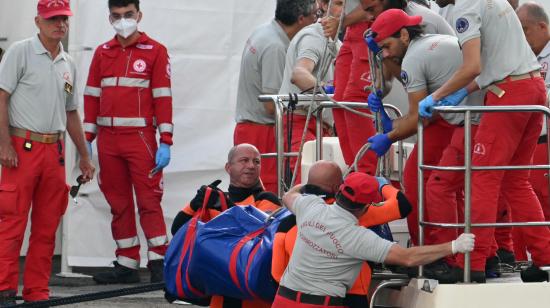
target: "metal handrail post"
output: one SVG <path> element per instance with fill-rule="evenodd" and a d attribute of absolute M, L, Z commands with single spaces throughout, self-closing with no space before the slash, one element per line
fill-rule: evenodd
<path fill-rule="evenodd" d="M 471 171 L 472 173 L 471 166 L 471 138 L 472 140 L 471 131 L 471 113 L 468 109 L 465 113 L 465 118 L 464 127 L 465 131 L 464 146 L 465 157 L 464 162 L 465 167 L 464 186 L 465 203 L 464 218 L 465 225 L 464 232 L 469 234 L 471 231 Z M 471 277 L 471 257 L 470 252 L 466 252 L 464 256 L 464 282 L 469 284 Z"/>
<path fill-rule="evenodd" d="M 323 150 L 322 146 L 323 140 L 323 108 L 319 107 L 317 111 L 316 126 L 316 161 L 322 160 L 323 158 Z"/>
<path fill-rule="evenodd" d="M 282 182 L 284 178 L 284 166 L 283 162 L 284 156 L 284 136 L 283 113 L 284 108 L 280 99 L 278 98 L 273 100 L 275 107 L 276 112 L 275 119 L 275 137 L 277 158 L 277 192 L 279 197 L 281 198 L 284 192 Z"/>
<path fill-rule="evenodd" d="M 419 115 L 418 119 L 417 138 L 417 159 L 418 169 L 417 173 L 418 189 L 418 198 L 417 202 L 418 206 L 418 222 L 423 221 L 424 217 L 423 213 L 424 211 L 424 196 L 423 189 L 424 191 L 423 169 L 424 143 L 423 128 L 423 124 L 422 120 Z M 422 224 L 419 224 L 418 235 L 418 242 L 420 246 L 424 245 L 424 228 Z M 423 277 L 423 266 L 419 266 L 419 277 Z"/>

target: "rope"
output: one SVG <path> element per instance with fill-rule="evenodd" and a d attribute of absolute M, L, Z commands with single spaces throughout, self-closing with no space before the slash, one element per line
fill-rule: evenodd
<path fill-rule="evenodd" d="M 65 297 L 53 298 L 49 300 L 36 302 L 32 302 L 9 306 L 7 307 L 30 307 L 37 308 L 57 306 L 66 305 L 84 302 L 123 296 L 163 290 L 165 285 L 163 281 L 158 283 L 154 283 L 132 287 L 125 288 L 78 295 Z"/>

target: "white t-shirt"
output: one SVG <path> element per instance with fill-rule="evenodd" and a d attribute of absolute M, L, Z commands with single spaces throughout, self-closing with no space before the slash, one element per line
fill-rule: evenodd
<path fill-rule="evenodd" d="M 426 89 L 428 94 L 433 93 L 445 83 L 455 72 L 462 64 L 462 54 L 456 36 L 431 34 L 422 36 L 411 41 L 402 63 L 402 68 L 401 77 L 404 83 L 405 89 L 408 93 L 411 93 Z M 464 122 L 464 113 L 442 113 L 441 116 L 449 123 L 455 125 L 462 125 Z M 483 98 L 475 94 L 468 97 L 460 104 L 478 106 L 483 105 Z M 480 115 L 479 113 L 473 113 L 473 122 L 478 124 Z"/>
<path fill-rule="evenodd" d="M 499 81 L 510 75 L 518 75 L 525 74 L 541 68 L 535 56 L 527 42 L 517 15 L 507 0 L 489 0 L 485 1 L 475 0 L 456 0 L 453 12 L 453 24 L 461 45 L 472 39 L 481 38 L 481 73 L 476 80 L 479 87 L 484 88 L 495 82 Z"/>
<path fill-rule="evenodd" d="M 435 12 L 428 8 L 417 3 L 413 2 L 408 2 L 408 3 L 404 10 L 408 15 L 413 16 L 422 16 L 422 21 L 421 25 L 424 27 L 424 33 L 429 34 L 442 34 L 454 36 L 455 35 L 453 29 L 446 20 Z"/>
<path fill-rule="evenodd" d="M 42 44 L 37 35 L 31 38 L 14 43 L 6 52 L 0 64 L 0 88 L 4 90 L 10 94 L 8 110 L 10 126 L 45 134 L 49 133 L 64 132 L 66 128 L 66 112 L 78 109 L 78 102 L 75 98 L 76 88 L 75 82 L 76 78 L 76 67 L 71 57 L 64 51 L 60 43 L 60 51 L 56 58 L 52 59 L 50 54 Z"/>
<path fill-rule="evenodd" d="M 317 78 L 319 70 L 321 70 L 321 82 L 333 81 L 334 69 L 333 61 L 336 56 L 336 49 L 334 44 L 329 44 L 325 53 L 325 47 L 328 41 L 323 34 L 323 29 L 321 23 L 315 23 L 300 30 L 293 38 L 290 43 L 286 56 L 285 65 L 281 87 L 279 92 L 280 94 L 299 93 L 303 91 L 291 83 L 292 72 L 298 60 L 305 58 L 310 59 L 315 65 L 311 75 Z"/>
<path fill-rule="evenodd" d="M 266 112 L 264 104 L 257 99 L 260 94 L 278 94 L 282 80 L 286 53 L 290 40 L 280 25 L 274 20 L 270 21 L 272 22 L 259 26 L 252 34 L 247 41 L 242 55 L 237 94 L 236 115 L 236 122 L 250 121 L 263 124 L 274 124 L 274 118 Z"/>
<path fill-rule="evenodd" d="M 321 197 L 313 195 L 303 195 L 296 199 L 293 206 L 298 229 L 296 241 L 291 258 L 281 280 L 281 285 L 294 290 L 309 294 L 345 297 L 346 292 L 353 284 L 359 273 L 364 260 L 376 262 L 383 262 L 386 258 L 393 243 L 383 239 L 370 230 L 357 225 L 358 221 L 356 217 L 336 204 L 328 206 Z"/>

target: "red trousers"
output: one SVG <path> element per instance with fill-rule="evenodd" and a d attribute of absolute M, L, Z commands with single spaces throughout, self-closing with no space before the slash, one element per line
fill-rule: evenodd
<path fill-rule="evenodd" d="M 484 113 L 474 140 L 472 163 L 475 166 L 526 165 L 531 163 L 533 155 L 542 124 L 542 115 L 538 113 Z M 473 223 L 492 223 L 496 222 L 498 198 L 500 194 L 511 207 L 511 215 L 515 222 L 536 221 L 545 221 L 541 206 L 529 182 L 529 170 L 500 171 L 477 171 L 472 173 L 472 210 L 471 217 Z M 491 92 L 487 93 L 485 101 L 486 106 L 519 105 L 544 105 L 546 96 L 546 90 L 541 77 L 514 81 L 508 81 L 498 85 L 506 94 L 500 98 Z M 536 265 L 550 264 L 550 229 L 541 227 L 518 228 L 524 239 Z M 494 228 L 474 228 L 473 232 L 476 236 L 476 243 L 475 248 L 471 255 L 472 270 L 483 271 L 485 267 L 485 259 L 490 256 L 493 243 Z M 463 266 L 464 254 L 457 257 L 459 266 Z"/>
<path fill-rule="evenodd" d="M 363 40 L 363 32 L 370 27 L 370 23 L 366 22 L 362 22 L 349 27 L 347 29 L 343 44 L 336 59 L 334 83 L 335 89 L 334 98 L 336 101 L 357 102 L 367 102 L 369 92 L 365 91 L 365 88 L 371 85 L 370 69 L 368 59 L 368 50 Z M 373 136 L 376 132 L 372 119 L 357 115 L 343 109 L 338 108 L 333 110 L 334 121 L 340 145 L 346 164 L 351 165 L 354 161 L 356 155 L 361 148 L 367 141 L 369 137 Z M 359 170 L 373 175 L 376 170 L 377 158 L 374 152 L 368 151 L 358 163 Z M 358 111 L 371 114 L 367 108 Z"/>
<path fill-rule="evenodd" d="M 550 201 L 548 187 L 548 170 L 531 170 L 530 176 L 529 180 L 538 199 L 542 207 L 544 215 L 546 221 L 550 221 Z M 527 257 L 525 241 L 518 227 L 513 229 L 514 253 L 517 261 L 525 261 L 529 258 Z M 544 165 L 548 164 L 548 151 L 546 142 L 537 144 L 533 158 L 533 165 Z"/>
<path fill-rule="evenodd" d="M 99 177 L 99 186 L 110 206 L 113 217 L 111 227 L 113 237 L 117 245 L 116 254 L 118 263 L 131 268 L 138 268 L 140 259 L 139 251 L 140 245 L 137 233 L 134 200 L 135 193 L 141 226 L 147 239 L 148 249 L 148 261 L 163 259 L 167 246 L 166 228 L 161 203 L 163 191 L 162 172 L 149 177 L 149 173 L 155 166 L 155 158 L 157 147 L 155 129 L 151 128 L 124 130 L 101 127 L 98 132 L 97 143 L 100 170 Z"/>
<path fill-rule="evenodd" d="M 245 143 L 255 145 L 261 154 L 268 153 L 276 153 L 275 130 L 274 125 L 268 125 L 249 122 L 237 123 L 234 132 L 234 145 Z M 262 158 L 260 177 L 265 190 L 277 194 L 277 166 L 275 158 Z"/>
<path fill-rule="evenodd" d="M 59 162 L 64 156 L 62 143 L 45 144 L 33 141 L 31 152 L 23 149 L 24 139 L 17 137 L 12 137 L 12 142 L 18 157 L 18 168 L 8 168 L 2 167 L 0 183 L 0 291 L 18 289 L 19 256 L 32 203 L 31 222 L 31 234 L 25 263 L 23 285 L 23 299 L 27 301 L 45 300 L 49 298 L 48 282 L 50 277 L 52 257 L 55 246 L 55 234 L 60 220 L 66 209 L 68 202 L 68 188 L 65 178 L 65 166 Z"/>
<path fill-rule="evenodd" d="M 291 300 L 281 296 L 277 294 L 271 307 L 274 308 L 347 308 L 344 306 L 339 306 L 319 305 L 309 304 Z"/>
<path fill-rule="evenodd" d="M 443 152 L 447 147 L 452 137 L 455 126 L 449 124 L 441 118 L 439 118 L 424 128 L 424 164 L 431 165 L 438 165 L 442 156 Z M 414 245 L 418 245 L 418 237 L 419 233 L 418 228 L 418 168 L 417 145 L 416 145 L 408 158 L 404 170 L 403 177 L 406 197 L 410 202 L 412 206 L 412 211 L 407 217 L 407 222 L 411 240 Z M 424 170 L 423 174 L 424 180 L 424 190 L 426 194 L 427 181 L 431 174 L 431 170 Z M 425 208 L 428 208 L 426 201 Z"/>
<path fill-rule="evenodd" d="M 453 223 L 464 222 L 463 192 L 464 186 L 464 171 L 447 171 L 433 170 L 430 175 L 426 185 L 426 198 L 425 215 L 427 221 L 442 223 Z M 464 166 L 464 127 L 455 127 L 450 143 L 444 151 L 440 160 L 439 166 Z M 425 227 L 426 234 L 425 241 L 426 245 L 440 244 L 454 240 L 462 231 L 462 229 L 448 228 L 439 228 Z M 513 251 L 513 246 L 511 234 L 511 228 L 499 228 L 495 230 L 495 238 L 496 242 L 492 256 L 496 252 L 497 248 L 503 248 L 509 251 Z M 505 204 L 502 199 L 499 203 L 499 217 L 498 222 L 510 222 L 509 208 Z M 456 265 L 454 256 L 448 256 L 445 261 L 451 265 Z M 472 125 L 471 135 L 475 136 L 477 129 L 477 125 Z"/>
<path fill-rule="evenodd" d="M 291 152 L 298 152 L 301 144 L 303 132 L 305 127 L 306 121 L 306 116 L 294 114 L 293 116 L 291 146 Z M 305 137 L 305 142 L 313 140 L 316 140 L 316 117 L 311 116 L 307 129 Z M 289 124 L 286 117 L 283 119 L 284 127 L 285 151 L 288 146 L 287 137 Z M 301 184 L 301 166 L 298 166 L 295 184 Z M 294 172 L 296 162 L 298 158 L 290 158 L 290 167 L 292 172 Z M 286 159 L 285 161 L 285 167 L 286 165 Z"/>

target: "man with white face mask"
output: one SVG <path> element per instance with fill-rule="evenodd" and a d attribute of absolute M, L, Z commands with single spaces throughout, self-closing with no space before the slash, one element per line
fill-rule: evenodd
<path fill-rule="evenodd" d="M 112 233 L 117 245 L 114 270 L 94 275 L 94 280 L 99 283 L 128 283 L 139 282 L 140 246 L 136 228 L 133 191 L 136 196 L 141 225 L 147 239 L 148 249 L 148 266 L 151 271 L 151 282 L 163 281 L 163 260 L 167 245 L 166 228 L 160 203 L 163 195 L 162 169 L 169 164 L 173 130 L 170 67 L 167 48 L 136 29 L 143 13 L 139 10 L 139 0 L 109 0 L 109 19 L 116 33 L 115 37 L 97 48 L 91 64 L 84 96 L 85 117 L 84 122 L 88 148 L 91 154 L 91 142 L 98 136 L 97 146 L 100 169 L 99 186 L 110 205 L 113 216 Z M 160 146 L 156 147 L 156 128 L 160 132 Z"/>

